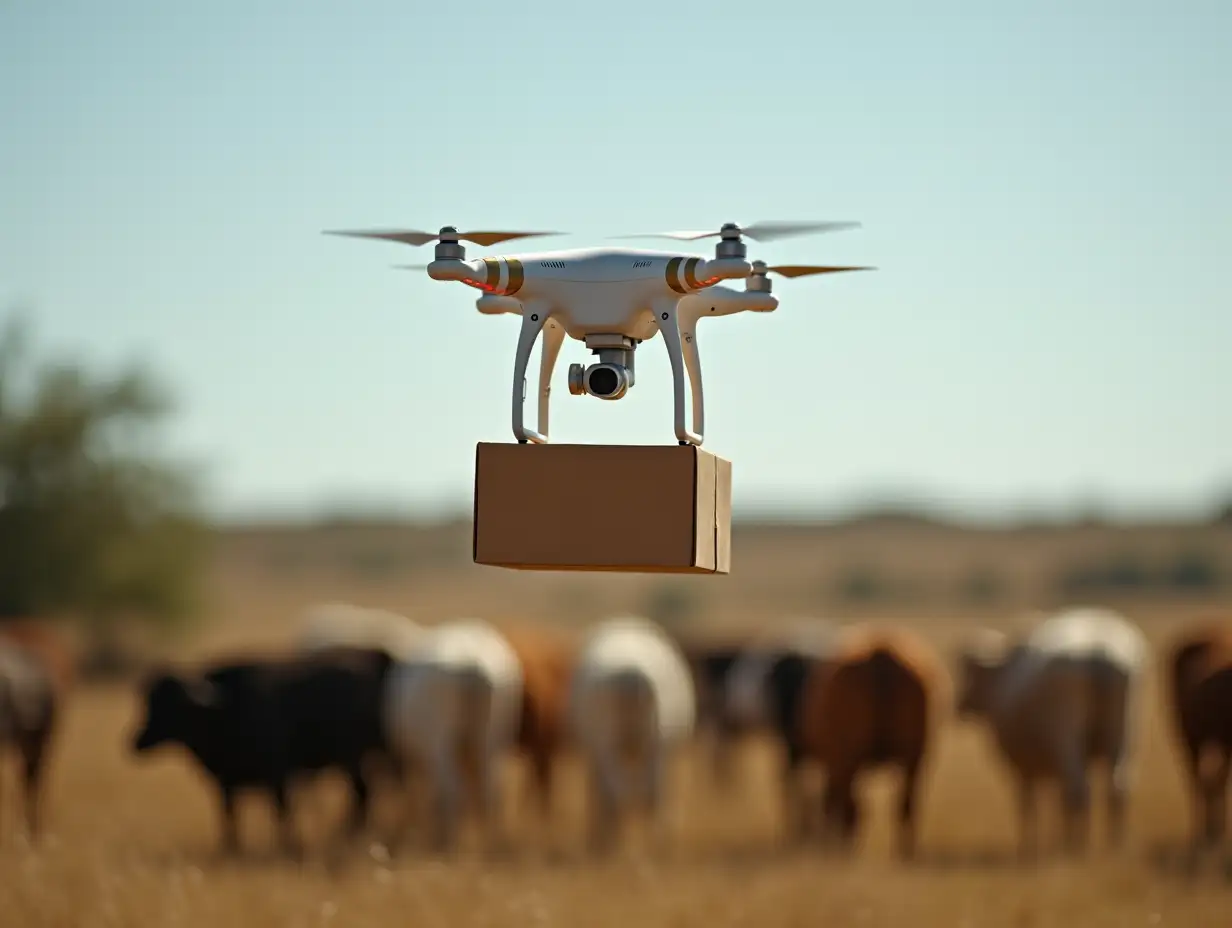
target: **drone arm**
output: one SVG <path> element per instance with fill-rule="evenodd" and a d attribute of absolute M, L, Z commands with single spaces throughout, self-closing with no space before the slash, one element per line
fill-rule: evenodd
<path fill-rule="evenodd" d="M 545 327 L 541 352 L 539 396 L 538 403 L 538 430 L 545 440 L 550 433 L 549 424 L 551 377 L 563 343 L 565 332 L 560 322 L 550 318 Z"/>
<path fill-rule="evenodd" d="M 667 347 L 673 377 L 675 435 L 682 444 L 702 445 L 703 439 L 701 430 L 703 405 L 700 374 L 700 364 L 691 325 L 686 328 L 691 363 L 687 362 L 677 303 L 672 300 L 658 300 L 655 305 L 656 321 Z M 696 432 L 690 431 L 686 424 L 685 407 L 685 386 L 686 364 L 693 395 L 693 422 Z"/>
<path fill-rule="evenodd" d="M 779 301 L 772 294 L 763 292 L 733 289 L 719 285 L 714 285 L 700 292 L 683 297 L 680 302 L 680 308 L 682 324 L 689 318 L 695 320 L 707 316 L 723 316 L 743 312 L 767 312 L 776 309 Z"/>
<path fill-rule="evenodd" d="M 525 376 L 532 350 L 537 339 L 547 320 L 546 307 L 540 303 L 524 303 L 518 343 L 516 351 L 512 387 L 512 425 L 515 438 L 521 443 L 533 442 L 540 444 L 549 442 L 546 435 L 524 426 L 524 404 Z M 541 420 L 540 425 L 547 424 Z"/>

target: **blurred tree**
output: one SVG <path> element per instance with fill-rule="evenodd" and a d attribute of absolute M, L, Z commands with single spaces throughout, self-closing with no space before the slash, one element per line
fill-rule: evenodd
<path fill-rule="evenodd" d="M 92 376 L 73 360 L 33 360 L 26 321 L 14 315 L 0 332 L 0 617 L 68 614 L 81 619 L 94 646 L 113 640 L 122 620 L 139 617 L 164 627 L 191 615 L 197 602 L 195 580 L 208 532 L 199 514 L 192 472 L 159 456 L 152 447 L 152 429 L 172 410 L 167 394 L 146 371 L 135 367 L 110 377 Z"/>

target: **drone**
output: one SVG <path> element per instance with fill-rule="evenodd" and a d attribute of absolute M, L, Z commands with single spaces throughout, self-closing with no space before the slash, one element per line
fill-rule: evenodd
<path fill-rule="evenodd" d="M 744 226 L 728 222 L 718 230 L 645 233 L 617 238 L 667 238 L 687 241 L 718 237 L 713 258 L 672 252 L 613 247 L 586 248 L 467 259 L 462 241 L 486 247 L 515 239 L 566 234 L 559 232 L 501 231 L 460 231 L 449 225 L 434 233 L 406 230 L 326 230 L 326 234 L 386 240 L 419 247 L 436 240 L 434 261 L 425 265 L 395 265 L 402 269 L 425 270 L 433 280 L 459 282 L 482 292 L 475 306 L 484 315 L 512 314 L 521 317 L 512 382 L 512 430 L 518 443 L 548 444 L 550 382 L 565 335 L 582 342 L 599 359 L 588 366 L 571 364 L 568 374 L 569 393 L 618 401 L 635 385 L 635 348 L 660 332 L 667 347 L 673 378 L 675 435 L 680 445 L 702 445 L 704 434 L 704 401 L 696 328 L 701 318 L 745 312 L 773 312 L 778 306 L 768 274 L 789 278 L 875 268 L 855 266 L 773 265 L 757 260 L 749 262 L 744 238 L 764 242 L 802 234 L 859 227 L 859 222 L 765 222 Z M 526 374 L 533 347 L 542 333 L 537 430 L 525 425 Z M 692 417 L 686 417 L 685 376 L 690 386 Z M 743 291 L 720 285 L 721 281 L 745 280 Z"/>

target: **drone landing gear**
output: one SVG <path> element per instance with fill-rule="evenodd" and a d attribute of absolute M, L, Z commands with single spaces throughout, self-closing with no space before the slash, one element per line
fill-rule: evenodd
<path fill-rule="evenodd" d="M 518 443 L 547 444 L 549 440 L 551 378 L 566 334 L 562 324 L 548 315 L 548 306 L 529 304 L 524 307 L 515 358 L 512 386 L 512 430 Z M 659 301 L 655 306 L 656 321 L 667 349 L 673 378 L 674 431 L 679 445 L 701 446 L 704 439 L 704 403 L 700 362 L 696 334 L 697 318 L 691 313 L 680 313 L 674 301 Z M 526 374 L 533 348 L 542 331 L 543 335 L 539 381 L 537 430 L 524 425 L 524 408 L 526 393 Z M 686 377 L 692 402 L 691 429 L 686 414 Z M 627 365 L 631 377 L 631 357 Z M 623 349 L 631 355 L 634 348 Z"/>
<path fill-rule="evenodd" d="M 696 338 L 696 319 L 686 318 L 682 327 L 677 304 L 671 301 L 660 301 L 655 305 L 656 321 L 668 351 L 673 377 L 674 429 L 679 444 L 701 446 L 704 439 L 704 407 L 700 363 Z M 687 373 L 692 400 L 692 431 L 686 424 L 685 378 Z"/>
<path fill-rule="evenodd" d="M 520 444 L 530 443 L 545 444 L 549 442 L 550 386 L 551 378 L 565 335 L 564 327 L 558 321 L 548 318 L 546 307 L 528 304 L 524 309 L 516 353 L 512 388 L 512 423 L 514 435 Z M 541 331 L 543 332 L 538 398 L 537 431 L 524 426 L 524 406 L 526 386 L 526 374 L 531 352 Z"/>

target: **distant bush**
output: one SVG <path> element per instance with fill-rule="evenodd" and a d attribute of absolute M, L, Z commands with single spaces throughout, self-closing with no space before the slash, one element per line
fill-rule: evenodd
<path fill-rule="evenodd" d="M 372 547 L 358 547 L 349 551 L 344 555 L 346 568 L 352 573 L 368 578 L 391 576 L 407 570 L 411 566 L 409 558 L 390 547 L 370 546 Z"/>
<path fill-rule="evenodd" d="M 1202 552 L 1191 550 L 1180 553 L 1173 561 L 1167 570 L 1167 578 L 1172 588 L 1178 591 L 1193 592 L 1213 592 L 1221 587 L 1223 578 L 1220 566 L 1214 557 Z"/>
<path fill-rule="evenodd" d="M 843 602 L 861 604 L 888 600 L 894 598 L 896 591 L 895 585 L 885 578 L 874 568 L 868 565 L 858 565 L 848 569 L 838 577 L 835 583 L 834 591 L 837 598 Z"/>
<path fill-rule="evenodd" d="M 1004 596 L 1006 584 L 1000 575 L 992 569 L 987 567 L 980 567 L 975 569 L 966 576 L 961 583 L 959 592 L 962 599 L 975 603 L 988 603 L 996 601 Z"/>
<path fill-rule="evenodd" d="M 1057 580 L 1058 591 L 1069 598 L 1092 595 L 1156 592 L 1161 593 L 1201 594 L 1214 592 L 1221 587 L 1223 578 L 1218 560 L 1209 553 L 1191 549 L 1183 551 L 1171 558 L 1150 563 L 1143 557 L 1123 552 L 1114 553 L 1104 558 L 1080 562 L 1065 569 Z"/>

